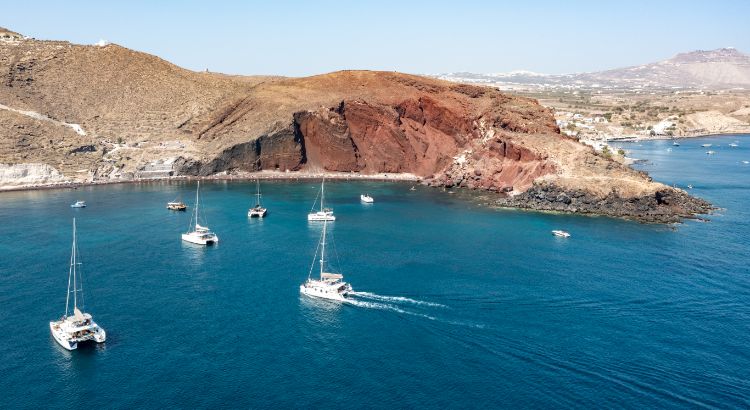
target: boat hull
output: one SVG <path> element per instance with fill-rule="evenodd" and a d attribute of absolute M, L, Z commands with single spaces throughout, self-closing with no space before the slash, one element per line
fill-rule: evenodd
<path fill-rule="evenodd" d="M 60 325 L 62 321 L 58 322 L 50 322 L 50 330 L 53 337 L 60 346 L 69 351 L 76 350 L 79 343 L 91 340 L 97 343 L 104 343 L 106 340 L 106 332 L 101 328 L 97 326 L 93 335 L 85 340 L 73 340 L 61 329 Z"/>
<path fill-rule="evenodd" d="M 300 285 L 300 293 L 309 297 L 319 298 L 329 300 L 341 302 L 346 302 L 346 298 L 343 293 L 335 292 L 327 292 L 315 287 L 307 287 L 303 285 Z"/>
<path fill-rule="evenodd" d="M 218 238 L 215 234 L 209 238 L 207 238 L 191 234 L 182 234 L 181 236 L 183 241 L 199 245 L 213 245 L 218 243 Z"/>
<path fill-rule="evenodd" d="M 308 214 L 308 221 L 335 221 L 336 217 L 335 216 L 331 214 L 318 213 L 314 213 L 312 214 Z"/>
<path fill-rule="evenodd" d="M 248 216 L 252 218 L 263 218 L 266 216 L 267 212 L 265 209 L 261 211 L 252 210 L 248 211 Z"/>

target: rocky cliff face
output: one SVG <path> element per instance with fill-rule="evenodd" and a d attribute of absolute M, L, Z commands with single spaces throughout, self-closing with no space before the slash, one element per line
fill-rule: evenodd
<path fill-rule="evenodd" d="M 651 199 L 658 191 L 673 199 L 668 203 L 646 200 L 644 210 L 685 217 L 705 210 L 670 188 L 650 181 L 646 176 L 598 156 L 589 148 L 560 135 L 551 112 L 533 100 L 503 94 L 494 89 L 452 83 L 392 72 L 346 71 L 305 78 L 235 77 L 187 71 L 151 56 L 112 45 L 102 47 L 73 45 L 68 43 L 14 39 L 0 44 L 0 164 L 39 163 L 50 165 L 70 179 L 118 180 L 165 174 L 204 176 L 216 174 L 269 170 L 307 172 L 332 171 L 366 174 L 409 173 L 422 177 L 428 185 L 488 190 L 511 196 L 512 200 L 499 196 L 507 205 L 546 209 L 553 207 L 537 193 L 542 182 L 574 197 L 581 191 L 596 205 L 585 211 L 639 218 L 637 212 L 609 211 L 609 194 L 614 191 L 623 200 Z M 584 207 L 569 207 L 563 210 L 584 212 Z"/>

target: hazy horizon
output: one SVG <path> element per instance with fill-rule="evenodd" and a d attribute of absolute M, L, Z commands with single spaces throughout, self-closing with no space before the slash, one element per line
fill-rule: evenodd
<path fill-rule="evenodd" d="M 438 1 L 403 4 L 387 1 L 376 4 L 342 4 L 326 1 L 312 3 L 256 4 L 225 2 L 219 5 L 195 2 L 131 3 L 102 6 L 97 1 L 68 4 L 41 1 L 34 5 L 13 3 L 5 6 L 0 26 L 37 39 L 69 41 L 80 44 L 92 44 L 101 39 L 158 56 L 182 67 L 198 71 L 206 69 L 227 74 L 303 76 L 348 69 L 386 70 L 420 74 L 458 72 L 492 73 L 522 70 L 551 74 L 597 71 L 659 61 L 684 52 L 732 47 L 744 52 L 750 49 L 750 27 L 744 20 L 750 13 L 750 3 L 737 1 L 699 2 L 632 2 L 629 6 L 583 1 L 563 5 L 545 0 L 522 4 L 470 1 L 455 5 Z"/>

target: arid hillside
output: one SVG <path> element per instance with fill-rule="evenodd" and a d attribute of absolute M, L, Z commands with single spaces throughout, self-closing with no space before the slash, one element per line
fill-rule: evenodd
<path fill-rule="evenodd" d="M 495 191 L 501 204 L 524 207 L 598 213 L 657 221 L 671 221 L 707 210 L 709 204 L 650 180 L 647 176 L 596 154 L 592 149 L 560 134 L 551 111 L 539 105 L 536 100 L 506 95 L 494 89 L 391 72 L 345 71 L 305 78 L 241 77 L 185 70 L 156 57 L 114 45 L 86 46 L 5 36 L 0 39 L 0 165 L 0 186 L 7 187 L 62 180 L 85 182 L 112 181 L 185 175 L 243 174 L 261 170 L 287 172 L 353 172 L 361 174 L 408 173 L 421 177 L 430 185 Z M 528 191 L 586 192 L 590 206 L 575 207 L 578 196 L 525 199 Z M 611 206 L 612 198 L 625 203 L 637 200 L 647 204 L 638 209 Z"/>

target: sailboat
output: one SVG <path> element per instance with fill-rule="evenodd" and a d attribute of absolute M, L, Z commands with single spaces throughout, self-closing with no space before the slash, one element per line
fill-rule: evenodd
<path fill-rule="evenodd" d="M 255 196 L 256 196 L 257 200 L 256 201 L 256 205 L 248 211 L 248 216 L 252 218 L 253 217 L 257 217 L 261 218 L 266 217 L 267 209 L 261 206 L 260 197 L 261 197 L 259 185 L 259 181 L 260 180 L 256 179 L 257 192 Z"/>
<path fill-rule="evenodd" d="M 78 254 L 76 225 L 74 217 L 73 222 L 73 239 L 68 281 L 68 289 L 66 299 L 65 313 L 60 320 L 50 322 L 50 328 L 52 335 L 59 344 L 64 348 L 68 350 L 74 350 L 78 348 L 78 343 L 93 340 L 98 343 L 103 343 L 106 339 L 106 332 L 94 322 L 90 313 L 83 313 L 84 303 L 80 265 Z M 71 293 L 73 297 L 72 315 L 69 315 Z M 81 301 L 80 308 L 78 303 L 79 297 Z"/>
<path fill-rule="evenodd" d="M 325 208 L 324 203 L 324 195 L 325 197 L 324 185 L 325 179 L 323 178 L 321 185 L 321 191 L 320 210 L 316 212 L 312 212 L 308 214 L 308 221 L 335 221 L 336 218 L 333 214 L 333 210 L 329 208 Z"/>
<path fill-rule="evenodd" d="M 348 294 L 352 292 L 352 288 L 350 284 L 343 282 L 343 275 L 338 273 L 325 272 L 326 256 L 325 258 L 326 242 L 327 220 L 323 220 L 324 224 L 319 246 L 321 250 L 319 262 L 320 268 L 320 275 L 319 279 L 312 279 L 311 275 L 315 264 L 315 257 L 317 257 L 317 250 L 310 269 L 306 282 L 300 285 L 300 293 L 311 297 L 315 297 L 337 301 L 345 302 Z"/>
<path fill-rule="evenodd" d="M 190 231 L 181 235 L 182 240 L 188 242 L 201 245 L 210 245 L 218 243 L 218 236 L 208 228 L 199 224 L 199 197 L 200 181 L 198 181 L 196 192 L 196 199 L 194 213 L 193 217 L 191 219 Z"/>

